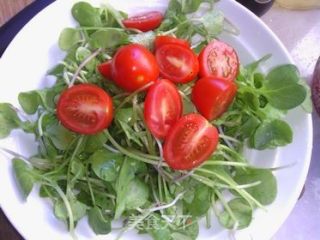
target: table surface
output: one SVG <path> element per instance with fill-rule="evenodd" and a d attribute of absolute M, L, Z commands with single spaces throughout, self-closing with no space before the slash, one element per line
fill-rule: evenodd
<path fill-rule="evenodd" d="M 320 55 L 320 46 L 319 42 L 320 36 L 320 10 L 296 11 L 288 10 L 274 6 L 269 12 L 261 18 L 275 33 L 286 46 L 305 79 L 310 82 L 314 67 L 317 59 Z M 298 202 L 286 221 L 273 238 L 273 240 L 282 240 L 286 239 L 295 240 L 302 240 L 307 239 L 312 240 L 319 239 L 320 233 L 320 229 L 319 225 L 320 219 L 320 149 L 320 118 L 313 112 L 314 136 L 313 152 L 310 169 L 306 183 L 304 194 Z M 0 0 L 0 26 L 25 6 L 34 0 Z M 0 209 L 0 239 L 13 240 L 21 240 L 22 238 L 14 229 L 6 218 Z"/>

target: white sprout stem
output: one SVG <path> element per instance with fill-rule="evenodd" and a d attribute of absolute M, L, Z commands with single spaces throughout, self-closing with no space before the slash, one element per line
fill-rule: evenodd
<path fill-rule="evenodd" d="M 207 165 L 212 166 L 212 165 L 225 166 L 231 166 L 246 167 L 250 167 L 250 165 L 246 163 L 241 162 L 227 161 L 229 162 L 223 161 L 209 161 L 205 162 L 202 166 L 209 166 Z M 225 157 L 224 154 L 223 156 Z M 229 160 L 228 158 L 227 160 Z"/>
<path fill-rule="evenodd" d="M 103 144 L 104 147 L 108 150 L 114 153 L 119 153 L 121 152 L 111 146 L 107 145 L 108 144 Z"/>
<path fill-rule="evenodd" d="M 235 216 L 233 212 L 226 201 L 224 199 L 222 195 L 219 191 L 215 190 L 214 191 L 215 193 L 218 197 L 225 209 L 229 214 L 233 221 L 235 222 L 233 227 L 238 226 L 238 220 Z"/>
<path fill-rule="evenodd" d="M 194 170 L 193 170 L 189 172 L 184 174 L 181 176 L 175 178 L 174 180 L 175 182 L 179 182 L 189 177 L 194 174 Z"/>
<path fill-rule="evenodd" d="M 225 140 L 227 140 L 237 143 L 242 143 L 237 139 L 223 134 L 219 134 L 219 137 Z"/>
<path fill-rule="evenodd" d="M 155 83 L 152 81 L 151 81 L 140 88 L 131 93 L 131 94 L 124 99 L 120 105 L 116 108 L 115 112 L 119 109 L 133 97 L 140 92 L 141 92 L 145 90 L 149 87 Z"/>
<path fill-rule="evenodd" d="M 28 158 L 22 155 L 11 150 L 6 148 L 0 147 L 0 151 L 1 149 L 2 151 L 11 155 L 17 158 L 20 158 L 27 161 Z"/>
<path fill-rule="evenodd" d="M 102 48 L 99 48 L 96 50 L 90 55 L 86 58 L 84 60 L 79 66 L 73 76 L 70 83 L 69 87 L 72 87 L 75 81 L 83 68 L 84 67 L 93 59 L 99 54 L 102 52 Z"/>
<path fill-rule="evenodd" d="M 233 187 L 234 186 L 224 185 L 226 184 L 215 183 L 216 186 L 221 188 L 232 189 L 244 189 L 256 186 L 261 184 L 261 181 L 257 181 L 249 184 L 238 185 Z"/>
<path fill-rule="evenodd" d="M 42 125 L 43 117 L 48 113 L 44 111 L 45 112 L 42 112 L 39 118 L 38 123 L 38 128 L 39 136 L 42 137 L 43 136 L 43 132 Z"/>
<path fill-rule="evenodd" d="M 234 149 L 234 147 L 231 142 L 227 139 L 224 138 L 225 143 L 229 146 L 227 147 L 231 147 L 229 148 Z M 218 126 L 219 132 L 223 135 L 225 135 L 223 130 L 221 126 Z"/>
<path fill-rule="evenodd" d="M 167 204 L 157 207 L 152 208 L 148 210 L 148 212 L 152 213 L 150 212 L 160 211 L 171 207 L 175 205 L 182 197 L 185 193 L 186 192 L 182 192 L 177 195 L 177 196 L 171 203 Z"/>

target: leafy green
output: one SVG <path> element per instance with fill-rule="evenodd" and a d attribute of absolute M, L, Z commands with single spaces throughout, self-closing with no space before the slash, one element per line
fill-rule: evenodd
<path fill-rule="evenodd" d="M 281 120 L 275 119 L 276 120 L 267 121 L 263 122 L 255 131 L 253 138 L 253 147 L 260 150 L 268 148 L 273 148 L 279 146 L 283 146 L 288 144 L 292 142 L 293 134 L 291 129 L 289 125 L 285 122 Z"/>
<path fill-rule="evenodd" d="M 74 18 L 81 26 L 94 26 L 98 27 L 102 25 L 100 15 L 98 9 L 95 8 L 90 5 L 89 3 L 85 2 L 79 2 L 74 4 L 71 11 Z"/>
<path fill-rule="evenodd" d="M 23 124 L 19 118 L 17 114 L 17 113 L 12 105 L 7 103 L 0 103 L 0 138 L 4 138 L 8 136 L 12 130 L 17 128 Z"/>
<path fill-rule="evenodd" d="M 73 220 L 76 222 L 85 216 L 88 208 L 86 205 L 76 200 L 71 200 L 73 201 L 70 201 L 71 210 L 73 214 Z M 57 218 L 63 221 L 67 221 L 69 216 L 64 202 L 60 200 L 54 203 L 54 213 Z"/>
<path fill-rule="evenodd" d="M 134 179 L 129 183 L 128 187 L 126 205 L 126 209 L 135 209 L 142 206 L 147 202 L 149 195 L 149 189 L 147 185 L 142 181 L 138 179 Z"/>
<path fill-rule="evenodd" d="M 116 190 L 117 196 L 116 209 L 114 219 L 118 219 L 121 215 L 125 209 L 127 200 L 126 196 L 130 189 L 129 190 L 129 185 L 132 179 L 133 180 L 135 176 L 135 169 L 132 165 L 132 159 L 125 158 L 122 165 L 119 176 L 118 176 L 115 188 Z"/>
<path fill-rule="evenodd" d="M 123 160 L 123 156 L 120 154 L 113 153 L 106 150 L 98 150 L 91 155 L 90 160 L 92 169 L 95 174 L 100 178 L 108 182 L 115 181 L 119 173 L 119 170 Z"/>
<path fill-rule="evenodd" d="M 256 186 L 253 186 L 245 190 L 250 194 L 258 201 L 262 204 L 265 205 L 271 204 L 275 199 L 277 194 L 277 184 L 276 179 L 270 170 L 264 169 L 247 169 L 244 171 L 238 171 L 234 177 L 235 181 L 239 184 L 248 184 L 256 182 L 260 182 L 260 184 Z"/>
<path fill-rule="evenodd" d="M 14 160 L 13 158 L 13 167 L 16 179 L 20 189 L 22 193 L 24 198 L 26 199 L 32 190 L 35 182 L 37 182 L 36 181 L 32 173 L 32 168 L 26 163 L 23 160 L 15 158 Z"/>
<path fill-rule="evenodd" d="M 252 208 L 248 205 L 246 201 L 240 198 L 235 198 L 228 202 L 228 205 L 233 214 L 236 219 L 236 221 L 231 217 L 230 213 L 226 210 L 223 211 L 219 216 L 219 221 L 221 225 L 228 229 L 234 229 L 235 225 L 237 229 L 241 229 L 245 228 L 249 226 L 252 220 Z"/>
<path fill-rule="evenodd" d="M 128 36 L 123 30 L 119 29 L 109 28 L 104 28 L 106 29 L 97 31 L 90 36 L 89 44 L 94 48 L 113 48 L 126 43 L 127 41 L 128 43 Z"/>
<path fill-rule="evenodd" d="M 306 97 L 306 92 L 305 87 L 299 84 L 299 78 L 300 80 L 299 74 L 297 68 L 293 65 L 281 65 L 271 70 L 266 77 L 264 85 L 263 92 L 264 96 L 268 99 L 269 103 L 276 108 L 288 110 L 296 107 L 303 103 Z"/>
<path fill-rule="evenodd" d="M 58 42 L 58 44 L 61 50 L 67 51 L 75 45 L 79 43 L 82 39 L 80 31 L 76 30 L 78 29 L 69 28 L 65 28 L 60 34 Z"/>
<path fill-rule="evenodd" d="M 102 212 L 99 208 L 95 207 L 88 211 L 88 222 L 93 231 L 97 234 L 107 234 L 111 232 L 111 222 L 110 217 Z"/>
<path fill-rule="evenodd" d="M 202 184 L 200 184 L 195 187 L 194 192 L 193 200 L 189 203 L 186 203 L 186 206 L 189 211 L 192 215 L 197 217 L 206 214 L 209 209 L 211 205 L 210 200 L 211 193 L 210 188 Z"/>

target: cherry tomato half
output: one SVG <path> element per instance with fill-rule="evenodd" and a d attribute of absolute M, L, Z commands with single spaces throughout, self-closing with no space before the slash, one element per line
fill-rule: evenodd
<path fill-rule="evenodd" d="M 216 148 L 218 143 L 218 132 L 216 128 L 207 121 L 204 117 L 199 114 L 189 114 L 180 118 L 176 123 L 170 130 L 165 140 L 164 147 L 164 158 L 170 167 L 177 170 L 189 170 L 198 166 L 206 160 L 212 155 Z"/>
<path fill-rule="evenodd" d="M 98 71 L 99 71 L 101 75 L 110 80 L 112 79 L 112 61 L 110 60 L 108 61 L 107 61 L 98 65 Z"/>
<path fill-rule="evenodd" d="M 78 133 L 85 134 L 94 134 L 99 132 L 109 126 L 113 118 L 113 106 L 111 97 L 102 89 L 95 85 L 91 84 L 79 84 L 71 87 L 62 92 L 57 104 L 57 118 L 61 121 L 62 125 L 71 130 Z"/>
<path fill-rule="evenodd" d="M 154 81 L 156 81 L 159 75 L 159 68 L 157 64 L 156 60 L 153 54 L 147 49 L 141 45 L 137 44 L 131 44 L 120 48 L 116 53 L 112 61 L 112 78 L 115 83 L 120 87 L 129 92 L 132 92 L 142 87 L 148 83 Z"/>
<path fill-rule="evenodd" d="M 239 60 L 237 54 L 233 48 L 227 44 L 221 41 L 213 40 L 202 50 L 199 56 L 200 69 L 199 73 L 200 77 L 211 76 L 222 78 L 233 81 L 236 77 L 238 73 L 239 69 Z"/>
<path fill-rule="evenodd" d="M 205 77 L 198 80 L 194 86 L 192 90 L 192 100 L 197 109 L 206 119 L 211 120 L 215 119 L 222 115 L 225 112 L 232 102 L 235 96 L 237 91 L 237 87 L 235 83 L 231 81 L 225 79 L 213 77 Z"/>
<path fill-rule="evenodd" d="M 182 46 L 188 48 L 190 48 L 190 46 L 189 42 L 183 39 L 181 39 L 169 36 L 157 36 L 155 39 L 154 46 L 155 44 L 155 49 L 157 49 L 166 44 L 174 44 Z"/>
<path fill-rule="evenodd" d="M 149 88 L 145 101 L 144 106 L 144 116 L 146 124 L 153 135 L 159 139 L 163 139 L 167 134 L 169 130 L 172 126 L 180 117 L 182 113 L 182 100 L 177 88 L 171 81 L 164 79 L 159 80 Z"/>
<path fill-rule="evenodd" d="M 165 44 L 156 50 L 155 56 L 159 66 L 161 76 L 172 81 L 176 83 L 186 83 L 193 80 L 197 76 L 199 69 L 199 63 L 197 57 L 194 52 L 190 49 L 178 45 L 172 44 Z"/>
<path fill-rule="evenodd" d="M 123 20 L 123 25 L 127 28 L 134 28 L 144 32 L 155 29 L 156 28 L 160 25 L 163 19 L 163 16 L 161 12 L 156 11 L 152 11 L 150 12 L 144 13 L 134 16 L 130 17 L 127 19 Z"/>

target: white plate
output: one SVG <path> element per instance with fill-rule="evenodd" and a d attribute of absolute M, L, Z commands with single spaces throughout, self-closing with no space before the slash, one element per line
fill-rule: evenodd
<path fill-rule="evenodd" d="M 70 10 L 74 1 L 68 1 L 58 0 L 40 13 L 28 23 L 12 42 L 0 61 L 0 69 L 2 85 L 0 89 L 0 102 L 11 102 L 18 107 L 17 96 L 19 92 L 42 87 L 51 82 L 44 76 L 47 70 L 63 58 L 63 53 L 57 48 L 57 41 L 60 31 L 65 27 L 75 25 L 71 18 Z M 293 167 L 275 172 L 278 182 L 278 194 L 275 202 L 264 211 L 260 210 L 255 212 L 253 221 L 249 228 L 236 233 L 237 239 L 250 239 L 259 240 L 270 239 L 284 221 L 292 209 L 300 193 L 306 177 L 310 161 L 312 144 L 312 126 L 311 117 L 300 109 L 296 109 L 288 115 L 287 119 L 294 131 L 293 143 L 286 147 L 271 151 L 258 152 L 254 151 L 248 152 L 249 159 L 255 164 L 266 166 L 277 166 L 296 163 Z M 28 240 L 58 240 L 71 239 L 66 230 L 63 223 L 55 219 L 49 202 L 38 197 L 36 188 L 26 202 L 21 201 L 12 173 L 11 162 L 5 155 L 0 155 L 0 201 L 2 209 L 19 232 Z M 247 63 L 253 59 L 257 59 L 268 53 L 273 53 L 273 58 L 267 62 L 266 69 L 278 64 L 291 62 L 289 55 L 281 43 L 275 36 L 256 16 L 234 1 L 230 0 L 224 0 L 219 2 L 219 8 L 223 10 L 227 18 L 237 26 L 241 33 L 237 38 L 225 35 L 221 37 L 233 45 L 237 50 L 243 63 Z M 19 131 L 14 131 L 9 138 L 1 141 L 0 145 L 26 155 L 33 153 L 36 149 L 33 137 L 29 135 L 23 134 Z M 142 11 L 146 9 L 156 9 L 165 10 L 167 1 L 155 0 L 133 1 L 114 0 L 108 1 L 117 8 L 131 13 Z M 227 239 L 228 233 L 214 222 L 211 231 L 201 227 L 199 239 Z M 89 228 L 85 219 L 78 224 L 77 233 L 80 239 L 114 239 L 114 234 L 97 238 Z M 151 239 L 146 236 L 141 236 L 133 232 L 126 235 L 123 239 Z"/>

